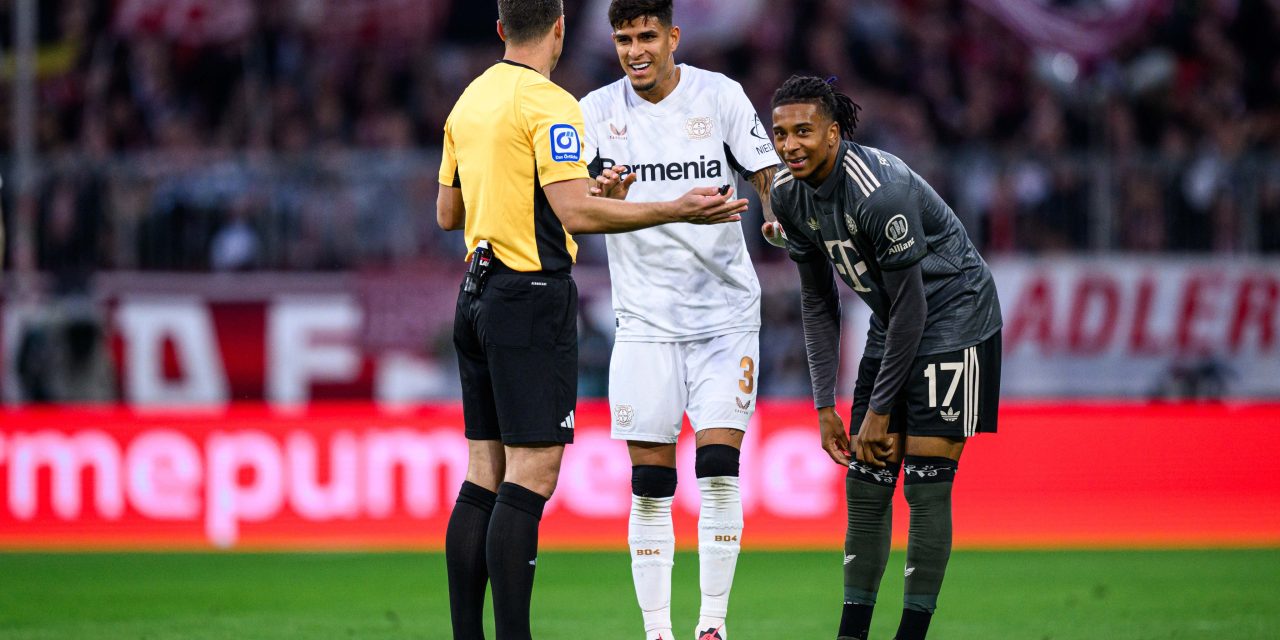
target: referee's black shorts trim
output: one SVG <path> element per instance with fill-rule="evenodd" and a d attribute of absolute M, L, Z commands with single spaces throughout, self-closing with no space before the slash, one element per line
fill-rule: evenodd
<path fill-rule="evenodd" d="M 462 387 L 466 438 L 474 440 L 501 440 L 505 445 L 572 443 L 578 372 L 577 343 L 577 289 L 573 279 L 561 273 L 525 273 L 501 270 L 491 274 L 479 296 L 460 292 L 456 309 L 453 339 L 458 358 Z"/>
<path fill-rule="evenodd" d="M 911 373 L 894 401 L 890 414 L 890 431 L 911 436 L 940 436 L 954 438 L 965 438 L 981 433 L 995 433 L 997 428 L 1002 352 L 1002 332 L 998 332 L 977 344 L 955 351 L 918 357 L 913 361 Z M 857 434 L 866 414 L 872 390 L 880 368 L 880 360 L 864 357 L 859 365 L 850 422 L 850 433 Z"/>

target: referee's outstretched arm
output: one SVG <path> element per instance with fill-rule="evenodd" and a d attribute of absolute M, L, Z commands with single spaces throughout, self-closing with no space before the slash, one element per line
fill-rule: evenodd
<path fill-rule="evenodd" d="M 716 187 L 699 187 L 692 189 L 676 200 L 660 202 L 629 202 L 588 195 L 591 183 L 588 179 L 571 179 L 545 185 L 543 189 L 549 203 L 564 227 L 570 234 L 615 233 L 637 230 L 671 222 L 686 222 L 696 224 L 715 224 L 738 221 L 748 205 L 747 199 L 732 199 L 732 189 L 722 195 Z M 438 210 L 438 218 L 443 226 L 443 214 Z"/>

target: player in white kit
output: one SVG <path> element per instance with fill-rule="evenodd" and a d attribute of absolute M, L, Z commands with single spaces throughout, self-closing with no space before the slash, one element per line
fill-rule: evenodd
<path fill-rule="evenodd" d="M 609 380 L 613 438 L 627 440 L 632 464 L 633 499 L 628 536 L 635 586 L 648 640 L 671 640 L 670 586 L 674 544 L 671 510 L 676 484 L 676 444 L 685 412 L 697 436 L 696 473 L 702 501 L 699 522 L 701 609 L 695 633 L 698 640 L 725 640 L 728 599 L 740 546 L 742 512 L 738 480 L 739 449 L 755 404 L 759 369 L 760 288 L 749 257 L 740 225 L 703 226 L 671 224 L 606 237 L 617 326 Z M 613 0 L 608 11 L 614 42 L 625 77 L 587 95 L 581 102 L 585 120 L 584 154 L 597 181 L 593 194 L 639 201 L 668 200 L 695 185 L 733 185 L 735 172 L 749 179 L 761 197 L 766 219 L 774 220 L 769 207 L 770 184 L 778 162 L 769 135 L 739 84 L 722 75 L 674 62 L 681 30 L 672 24 L 672 0 Z"/>

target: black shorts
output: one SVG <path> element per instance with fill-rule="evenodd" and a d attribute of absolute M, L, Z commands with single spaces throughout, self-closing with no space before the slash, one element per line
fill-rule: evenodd
<path fill-rule="evenodd" d="M 1001 331 L 976 345 L 952 352 L 918 357 L 912 363 L 912 372 L 896 398 L 890 414 L 890 431 L 915 436 L 939 436 L 962 438 L 981 433 L 994 433 L 997 429 L 1001 360 Z M 866 414 L 871 394 L 880 366 L 880 359 L 863 358 L 860 362 L 851 415 L 851 434 L 857 433 Z"/>
<path fill-rule="evenodd" d="M 569 276 L 505 271 L 491 274 L 479 296 L 460 292 L 454 322 L 454 343 L 458 356 L 462 389 L 466 438 L 474 440 L 500 440 L 505 444 L 572 443 L 578 377 L 577 338 L 577 313 L 578 295 L 575 283 Z"/>

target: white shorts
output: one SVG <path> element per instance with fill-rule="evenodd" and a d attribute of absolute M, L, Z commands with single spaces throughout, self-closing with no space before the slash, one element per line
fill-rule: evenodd
<path fill-rule="evenodd" d="M 745 431 L 755 406 L 759 372 L 759 348 L 758 331 L 727 334 L 704 339 L 680 342 L 616 342 L 612 354 L 609 379 L 609 396 L 611 408 L 611 436 L 616 439 L 675 444 L 681 429 L 683 416 L 686 412 L 695 432 L 709 428 L 731 428 Z"/>

